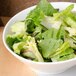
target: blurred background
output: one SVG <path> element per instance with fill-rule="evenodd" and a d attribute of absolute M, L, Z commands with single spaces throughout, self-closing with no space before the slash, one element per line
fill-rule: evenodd
<path fill-rule="evenodd" d="M 38 3 L 40 1 L 38 0 L 0 0 L 0 26 L 3 26 L 2 21 L 4 21 L 4 25 L 10 18 L 10 17 L 14 16 L 14 15 L 22 10 L 27 8 Z M 47 1 L 55 2 L 59 1 L 60 2 L 76 2 L 76 0 L 49 0 Z"/>

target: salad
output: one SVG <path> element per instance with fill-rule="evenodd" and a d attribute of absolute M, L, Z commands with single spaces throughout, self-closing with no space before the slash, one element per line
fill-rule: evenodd
<path fill-rule="evenodd" d="M 60 10 L 55 8 L 46 0 L 41 0 L 35 8 L 29 13 L 24 21 L 19 21 L 13 24 L 10 29 L 11 33 L 12 34 L 8 34 L 6 38 L 6 42 L 11 50 L 15 53 L 19 55 L 20 56 L 33 61 L 40 62 L 55 62 L 68 60 L 76 57 L 76 13 L 74 12 L 72 12 L 73 7 L 74 9 L 74 4 L 69 5 L 68 7 L 61 11 Z"/>

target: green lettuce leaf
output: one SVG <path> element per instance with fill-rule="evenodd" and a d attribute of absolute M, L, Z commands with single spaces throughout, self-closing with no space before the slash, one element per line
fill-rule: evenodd
<path fill-rule="evenodd" d="M 69 48 L 65 50 L 59 54 L 51 58 L 53 62 L 60 61 L 68 60 L 73 58 L 76 57 L 75 53 L 74 55 L 74 50 L 71 48 Z"/>
<path fill-rule="evenodd" d="M 23 42 L 23 41 L 16 43 L 13 44 L 13 49 L 15 53 L 19 54 L 23 53 L 21 54 L 25 57 L 29 57 L 27 58 L 33 57 L 31 59 L 35 57 L 35 61 L 36 60 L 40 62 L 43 62 L 44 61 L 43 58 L 38 50 L 35 40 L 35 38 L 30 36 L 27 36 L 27 40 Z"/>
<path fill-rule="evenodd" d="M 21 37 L 17 36 L 17 37 L 13 35 L 7 35 L 6 40 L 7 45 L 12 49 L 13 44 L 21 41 Z"/>
<path fill-rule="evenodd" d="M 68 41 L 70 45 L 71 48 L 76 49 L 76 39 L 75 41 L 76 38 L 72 37 L 73 38 L 67 37 L 69 38 L 65 38 L 65 42 Z"/>
<path fill-rule="evenodd" d="M 44 58 L 49 58 L 56 50 L 57 49 L 62 45 L 63 41 L 62 40 L 58 40 L 51 38 L 50 39 L 46 39 L 42 40 L 38 43 L 38 45 L 42 54 Z"/>
<path fill-rule="evenodd" d="M 59 48 L 55 50 L 55 53 L 50 56 L 53 57 L 57 55 L 58 55 L 64 51 L 68 48 L 70 47 L 70 45 L 68 41 L 67 41 L 63 43 Z"/>
<path fill-rule="evenodd" d="M 40 35 L 41 37 L 41 39 L 50 39 L 51 38 L 56 39 L 60 39 L 64 40 L 65 35 L 65 31 L 64 26 L 61 26 L 59 29 L 51 28 L 47 30 Z"/>
<path fill-rule="evenodd" d="M 71 27 L 76 28 L 76 21 L 74 20 L 70 17 L 65 17 L 64 21 Z"/>
<path fill-rule="evenodd" d="M 58 30 L 54 28 L 50 28 L 52 29 L 49 29 L 43 33 L 42 34 L 42 38 L 45 39 L 51 39 L 49 38 L 57 39 L 57 36 Z"/>
<path fill-rule="evenodd" d="M 41 22 L 43 19 L 45 15 L 54 15 L 52 14 L 58 11 L 55 9 L 54 8 L 47 0 L 41 0 L 34 10 L 31 11 L 28 15 L 26 19 L 27 28 L 27 32 L 32 33 L 33 33 L 36 27 L 41 26 L 42 26 L 41 23 Z M 44 29 L 44 28 L 43 27 L 43 29 Z"/>
<path fill-rule="evenodd" d="M 60 12 L 53 14 L 54 18 L 56 19 L 63 18 L 63 16 L 67 16 L 68 13 L 71 12 L 74 7 L 74 4 L 69 5 L 66 9 L 65 9 Z"/>
<path fill-rule="evenodd" d="M 43 11 L 45 15 L 49 16 L 54 15 L 52 14 L 57 12 L 57 8 L 56 10 L 47 0 L 41 0 L 37 6 L 37 8 L 39 8 Z"/>

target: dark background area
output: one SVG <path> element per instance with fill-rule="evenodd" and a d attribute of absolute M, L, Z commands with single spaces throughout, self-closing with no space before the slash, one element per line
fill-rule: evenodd
<path fill-rule="evenodd" d="M 27 8 L 28 7 L 29 7 L 38 3 L 39 0 L 0 0 L 0 16 L 7 16 L 11 17 L 22 10 Z M 65 2 L 63 1 L 68 2 L 76 2 L 76 0 L 49 0 L 47 1 L 56 2 L 54 1 L 58 2 L 56 1 Z"/>

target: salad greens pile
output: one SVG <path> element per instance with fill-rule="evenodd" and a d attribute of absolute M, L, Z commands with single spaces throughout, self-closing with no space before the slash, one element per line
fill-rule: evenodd
<path fill-rule="evenodd" d="M 35 61 L 42 62 L 53 62 L 62 61 L 74 58 L 76 57 L 76 27 L 76 13 L 72 12 L 73 7 L 74 9 L 74 4 L 69 5 L 67 8 L 61 11 L 59 9 L 55 9 L 47 0 L 41 0 L 35 8 L 29 13 L 24 21 L 20 21 L 15 23 L 12 25 L 10 31 L 11 29 L 11 34 L 8 34 L 6 38 L 6 41 L 11 50 L 13 51 L 20 56 L 21 56 L 28 59 Z"/>

